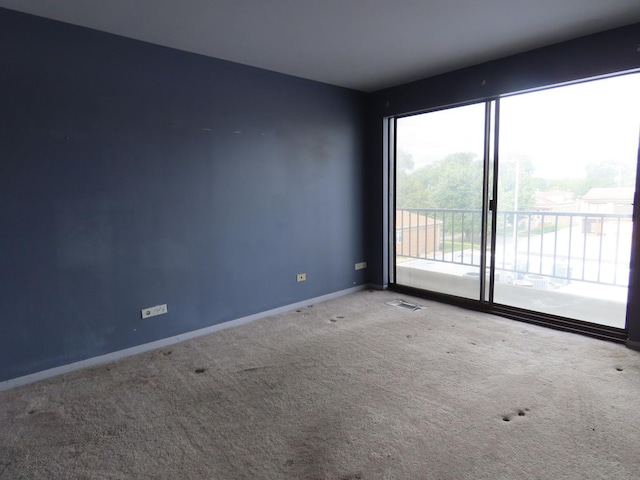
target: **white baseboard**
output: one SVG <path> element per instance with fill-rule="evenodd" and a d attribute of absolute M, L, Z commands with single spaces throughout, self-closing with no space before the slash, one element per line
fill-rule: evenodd
<path fill-rule="evenodd" d="M 366 289 L 368 285 L 363 285 L 320 296 L 248 316 L 236 319 L 200 329 L 121 350 L 56 367 L 0 382 L 0 391 L 4 391 L 24 385 L 77 370 L 110 362 L 130 356 L 171 345 L 228 328 L 239 326 L 260 319 L 282 313 L 312 304 L 330 300 Z"/>

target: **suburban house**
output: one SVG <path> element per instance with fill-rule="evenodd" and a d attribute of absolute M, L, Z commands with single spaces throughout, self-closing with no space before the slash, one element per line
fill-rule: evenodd
<path fill-rule="evenodd" d="M 548 213 L 573 213 L 578 212 L 579 204 L 572 193 L 555 190 L 546 192 L 538 191 L 534 194 L 534 203 L 533 210 Z M 559 226 L 563 226 L 568 225 L 570 221 L 570 217 L 566 216 L 552 216 L 536 215 L 531 218 L 529 228 L 539 228 L 545 226 L 553 225 L 558 221 Z"/>
<path fill-rule="evenodd" d="M 596 234 L 616 234 L 622 230 L 630 230 L 632 221 L 631 216 L 633 212 L 634 194 L 634 188 L 622 187 L 616 187 L 606 188 L 600 187 L 589 190 L 580 200 L 580 211 L 588 213 L 621 215 L 615 218 L 609 215 L 606 218 L 601 216 L 585 217 L 584 229 L 587 233 Z"/>
<path fill-rule="evenodd" d="M 411 212 L 404 210 L 398 210 L 396 213 L 396 251 L 398 255 L 413 257 L 426 257 L 433 254 L 440 249 L 441 239 L 441 226 L 443 222 L 426 215 L 419 212 Z"/>
<path fill-rule="evenodd" d="M 537 211 L 557 213 L 558 212 L 578 212 L 578 203 L 573 193 L 556 190 L 553 191 L 537 191 L 534 195 L 534 205 L 533 209 Z"/>
<path fill-rule="evenodd" d="M 613 187 L 609 188 L 591 188 L 580 200 L 580 212 L 597 213 L 632 214 L 633 210 L 634 196 L 635 188 L 625 187 Z"/>

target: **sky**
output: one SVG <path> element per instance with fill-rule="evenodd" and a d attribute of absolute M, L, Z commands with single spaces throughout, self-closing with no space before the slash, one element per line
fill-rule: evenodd
<path fill-rule="evenodd" d="M 584 166 L 590 163 L 612 161 L 636 164 L 640 134 L 640 72 L 615 77 L 504 97 L 500 101 L 500 158 L 529 157 L 536 167 L 534 176 L 544 178 L 580 178 L 584 176 Z M 417 168 L 456 152 L 474 152 L 482 159 L 484 136 L 484 103 L 398 118 L 397 139 L 398 149 L 410 153 Z"/>

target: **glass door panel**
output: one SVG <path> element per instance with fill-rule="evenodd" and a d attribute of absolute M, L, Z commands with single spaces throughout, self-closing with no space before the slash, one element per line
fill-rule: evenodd
<path fill-rule="evenodd" d="M 396 122 L 395 284 L 480 300 L 481 235 L 485 130 L 485 104 L 481 103 L 399 118 Z"/>
<path fill-rule="evenodd" d="M 494 302 L 500 304 L 621 328 L 625 327 L 631 245 L 632 216 L 640 124 L 640 73 L 622 76 L 507 97 L 500 100 L 499 160 Z"/>

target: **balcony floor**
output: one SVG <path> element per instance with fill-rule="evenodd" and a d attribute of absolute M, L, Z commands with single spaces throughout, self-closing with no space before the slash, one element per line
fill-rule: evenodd
<path fill-rule="evenodd" d="M 494 297 L 495 303 L 512 306 L 618 328 L 625 329 L 627 287 L 606 285 L 572 280 L 568 282 L 553 282 L 543 276 L 530 276 L 524 275 L 522 279 L 517 278 L 514 271 L 497 270 Z M 479 267 L 430 260 L 406 259 L 402 262 L 399 257 L 396 269 L 396 284 L 479 300 Z M 544 280 L 534 286 L 533 277 L 539 277 Z"/>

